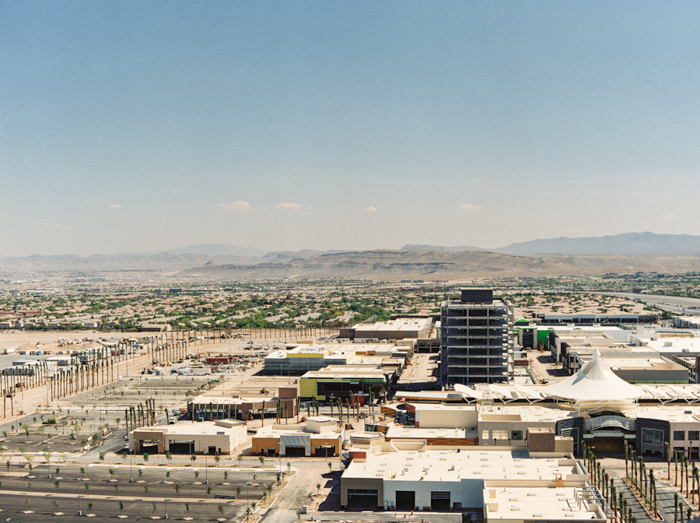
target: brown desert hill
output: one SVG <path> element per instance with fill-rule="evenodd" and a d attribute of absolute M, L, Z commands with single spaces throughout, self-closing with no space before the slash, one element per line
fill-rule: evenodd
<path fill-rule="evenodd" d="M 462 251 L 458 252 L 426 250 L 373 250 L 369 251 L 332 253 L 303 259 L 296 259 L 278 263 L 261 263 L 253 266 L 233 265 L 206 266 L 186 270 L 184 274 L 206 278 L 232 279 L 290 277 L 331 277 L 396 279 L 406 277 L 427 277 L 452 278 L 498 276 L 502 277 L 559 275 L 571 273 L 572 267 L 561 262 L 482 251 Z"/>
<path fill-rule="evenodd" d="M 420 278 L 457 279 L 475 277 L 544 277 L 592 275 L 610 273 L 628 274 L 638 272 L 683 272 L 700 271 L 700 256 L 636 255 L 572 255 L 550 254 L 527 257 L 484 251 L 402 250 L 370 250 L 372 251 L 330 253 L 307 258 L 253 265 L 230 264 L 195 268 L 184 271 L 187 275 L 216 279 L 247 279 L 293 277 L 328 277 L 398 279 L 409 277 Z"/>
<path fill-rule="evenodd" d="M 626 274 L 638 272 L 679 273 L 700 271 L 700 255 L 600 255 L 540 254 L 534 257 L 546 261 L 570 266 L 570 274 L 596 274 L 613 273 Z"/>

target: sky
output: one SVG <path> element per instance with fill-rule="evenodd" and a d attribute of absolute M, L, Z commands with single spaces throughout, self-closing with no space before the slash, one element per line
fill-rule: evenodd
<path fill-rule="evenodd" d="M 594 236 L 632 232 L 700 234 L 700 3 L 679 1 L 398 2 L 74 1 L 0 1 L 0 256 L 149 252 L 205 243 L 227 243 L 266 250 L 399 248 L 406 243 L 495 247 L 538 238 Z"/>

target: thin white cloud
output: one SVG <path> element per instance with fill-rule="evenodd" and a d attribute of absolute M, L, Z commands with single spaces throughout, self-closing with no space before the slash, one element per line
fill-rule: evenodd
<path fill-rule="evenodd" d="M 245 201 L 236 201 L 229 204 L 225 204 L 221 203 L 216 205 L 222 209 L 229 210 L 239 212 L 246 212 L 252 210 L 252 205 Z"/>
<path fill-rule="evenodd" d="M 477 210 L 481 209 L 481 206 L 479 205 L 468 204 L 464 204 L 460 206 L 461 209 L 470 210 Z"/>
<path fill-rule="evenodd" d="M 44 222 L 39 222 L 38 225 L 43 228 L 61 230 L 69 230 L 73 229 L 73 227 L 60 224 L 56 224 L 52 225 L 50 223 Z"/>
<path fill-rule="evenodd" d="M 286 210 L 291 211 L 297 211 L 308 210 L 312 209 L 308 206 L 304 207 L 299 204 L 286 202 L 282 202 L 275 205 L 274 207 L 278 209 Z"/>
<path fill-rule="evenodd" d="M 365 208 L 364 208 L 362 212 L 371 213 L 375 213 L 380 211 L 375 207 L 373 206 L 370 206 Z"/>
<path fill-rule="evenodd" d="M 121 206 L 117 204 L 109 204 L 109 207 L 112 209 L 121 209 Z"/>

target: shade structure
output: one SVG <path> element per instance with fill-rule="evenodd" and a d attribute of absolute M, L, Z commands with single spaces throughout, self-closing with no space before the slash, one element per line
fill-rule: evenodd
<path fill-rule="evenodd" d="M 542 393 L 549 397 L 584 402 L 608 401 L 612 402 L 637 399 L 645 394 L 643 389 L 630 384 L 613 373 L 609 366 L 601 360 L 599 350 L 595 349 L 593 353 L 593 358 L 589 361 L 574 375 L 560 382 L 541 389 Z"/>

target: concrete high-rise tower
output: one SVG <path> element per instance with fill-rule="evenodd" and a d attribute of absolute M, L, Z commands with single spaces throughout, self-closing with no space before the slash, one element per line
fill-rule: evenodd
<path fill-rule="evenodd" d="M 490 383 L 502 383 L 511 380 L 513 375 L 514 321 L 514 308 L 512 304 L 500 298 L 494 298 L 492 289 L 463 289 L 460 301 L 447 301 L 442 304 L 441 321 L 440 379 L 443 387 L 459 384 Z"/>

